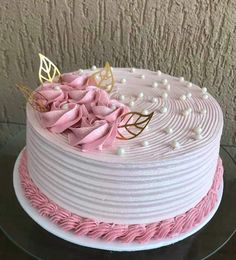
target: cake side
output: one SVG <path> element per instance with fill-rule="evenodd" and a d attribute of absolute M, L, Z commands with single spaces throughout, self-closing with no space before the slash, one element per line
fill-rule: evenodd
<path fill-rule="evenodd" d="M 146 224 L 136 224 L 129 225 L 101 222 L 91 219 L 82 217 L 62 208 L 54 202 L 49 199 L 46 195 L 41 192 L 31 179 L 28 172 L 26 151 L 24 150 L 21 154 L 19 169 L 18 167 L 22 187 L 26 197 L 34 208 L 36 208 L 41 216 L 47 218 L 66 232 L 75 233 L 76 236 L 87 236 L 93 239 L 101 239 L 107 241 L 120 241 L 126 243 L 138 242 L 139 243 L 146 243 L 154 240 L 158 240 L 162 243 L 163 240 L 185 234 L 200 225 L 202 225 L 215 210 L 220 201 L 219 192 L 222 187 L 223 168 L 221 159 L 218 160 L 215 176 L 211 187 L 209 191 L 195 207 L 190 209 L 183 214 L 177 215 L 173 218 Z"/>
<path fill-rule="evenodd" d="M 112 95 L 116 98 L 125 95 L 124 103 L 130 103 L 130 98 L 135 98 L 135 106 L 141 110 L 157 111 L 149 127 L 142 135 L 133 140 L 127 141 L 116 141 L 115 147 L 99 152 L 89 152 L 84 153 L 68 144 L 67 139 L 61 134 L 54 134 L 43 128 L 31 107 L 27 106 L 27 142 L 28 168 L 32 179 L 42 192 L 62 207 L 78 214 L 83 217 L 88 217 L 100 221 L 122 224 L 132 224 L 149 223 L 173 217 L 184 212 L 193 207 L 205 196 L 212 184 L 218 157 L 220 140 L 223 123 L 223 116 L 218 104 L 209 94 L 207 100 L 203 99 L 203 94 L 200 88 L 196 86 L 187 87 L 186 82 L 182 82 L 178 79 L 167 75 L 158 75 L 154 72 L 143 70 L 136 70 L 136 73 L 131 73 L 129 69 L 113 69 L 117 83 Z M 118 156 L 115 151 L 121 145 L 125 150 L 125 156 Z M 202 132 L 200 137 L 197 141 L 194 129 L 201 126 Z M 176 139 L 181 146 L 177 149 L 173 149 L 172 143 Z M 190 107 L 192 111 L 186 117 L 182 112 Z M 159 81 L 159 88 L 152 87 L 155 81 Z M 182 95 L 192 94 L 185 100 L 181 100 Z M 163 83 L 166 78 L 170 85 L 170 89 Z M 174 132 L 168 133 L 166 129 L 169 125 Z M 142 142 L 148 140 L 148 146 L 144 147 Z M 163 114 L 162 107 L 167 107 L 167 111 Z M 143 98 L 139 98 L 140 92 L 145 94 Z M 120 83 L 124 77 L 127 83 Z M 167 98 L 162 94 L 168 92 Z M 144 79 L 139 75 L 145 75 Z M 201 112 L 206 110 L 206 114 Z"/>

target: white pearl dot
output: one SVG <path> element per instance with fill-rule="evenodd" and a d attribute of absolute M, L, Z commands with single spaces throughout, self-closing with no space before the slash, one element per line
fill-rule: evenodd
<path fill-rule="evenodd" d="M 173 133 L 173 129 L 169 126 L 165 128 L 165 132 L 168 134 L 169 134 Z"/>
<path fill-rule="evenodd" d="M 153 97 L 152 100 L 153 103 L 155 103 L 159 100 L 155 97 Z"/>
<path fill-rule="evenodd" d="M 125 100 L 125 96 L 124 95 L 120 95 L 119 98 L 122 102 L 123 101 Z"/>
<path fill-rule="evenodd" d="M 186 93 L 186 97 L 189 98 L 193 97 L 192 96 L 192 94 L 193 93 L 190 92 Z"/>
<path fill-rule="evenodd" d="M 208 88 L 204 87 L 201 89 L 202 93 L 207 93 L 207 89 Z"/>
<path fill-rule="evenodd" d="M 196 134 L 194 137 L 195 140 L 199 140 L 202 139 L 202 135 L 200 134 Z"/>
<path fill-rule="evenodd" d="M 131 73 L 134 73 L 135 72 L 135 68 L 133 66 L 130 70 Z"/>
<path fill-rule="evenodd" d="M 157 88 L 158 87 L 158 83 L 157 82 L 153 82 L 152 86 L 153 88 Z"/>
<path fill-rule="evenodd" d="M 162 113 L 166 113 L 168 109 L 166 109 L 168 108 L 164 106 L 160 108 L 160 112 Z"/>
<path fill-rule="evenodd" d="M 140 92 L 138 96 L 139 98 L 143 98 L 144 97 L 144 93 L 142 92 Z"/>
<path fill-rule="evenodd" d="M 125 154 L 125 149 L 120 147 L 119 147 L 116 152 L 117 154 L 117 155 L 121 156 Z"/>
<path fill-rule="evenodd" d="M 180 77 L 179 80 L 180 82 L 184 82 L 184 77 Z"/>
<path fill-rule="evenodd" d="M 163 85 L 167 85 L 168 84 L 168 80 L 166 79 L 162 79 L 161 82 Z"/>
<path fill-rule="evenodd" d="M 144 109 L 142 113 L 145 115 L 148 115 L 149 113 L 149 112 L 146 108 L 145 111 Z"/>
<path fill-rule="evenodd" d="M 161 97 L 165 99 L 168 98 L 168 93 L 164 92 L 163 92 L 161 96 L 163 96 Z"/>
<path fill-rule="evenodd" d="M 185 99 L 186 101 L 186 95 L 181 95 L 180 98 L 180 100 L 184 101 Z"/>
<path fill-rule="evenodd" d="M 65 104 L 63 104 L 61 108 L 64 110 L 68 110 L 69 107 L 67 103 Z"/>
<path fill-rule="evenodd" d="M 192 130 L 197 134 L 201 134 L 202 133 L 202 129 L 199 125 L 198 127 L 196 127 Z"/>
<path fill-rule="evenodd" d="M 165 87 L 165 89 L 169 91 L 170 89 L 170 84 L 167 84 Z"/>
<path fill-rule="evenodd" d="M 179 142 L 175 140 L 173 141 L 172 141 L 171 145 L 174 149 L 178 149 L 180 146 Z"/>
<path fill-rule="evenodd" d="M 94 64 L 91 68 L 92 71 L 96 70 L 97 68 Z"/>
<path fill-rule="evenodd" d="M 141 77 L 141 79 L 145 79 L 145 75 L 143 74 L 139 77 Z"/>
<path fill-rule="evenodd" d="M 113 110 L 117 109 L 116 108 L 116 105 L 115 104 L 111 104 L 110 108 Z"/>
<path fill-rule="evenodd" d="M 188 112 L 189 113 L 193 112 L 192 111 L 192 107 L 191 109 L 190 107 L 186 109 Z"/>
<path fill-rule="evenodd" d="M 95 75 L 96 80 L 100 80 L 100 75 L 98 74 Z"/>
<path fill-rule="evenodd" d="M 162 73 L 160 70 L 157 70 L 157 74 L 159 77 Z"/>
<path fill-rule="evenodd" d="M 142 141 L 141 144 L 144 148 L 145 147 L 149 146 L 149 142 L 145 140 L 146 141 Z"/>
<path fill-rule="evenodd" d="M 202 114 L 206 114 L 206 112 L 207 112 L 205 108 L 204 108 L 200 110 L 201 115 Z"/>
<path fill-rule="evenodd" d="M 130 107 L 133 107 L 135 105 L 134 101 L 130 101 L 129 104 Z"/>
<path fill-rule="evenodd" d="M 184 116 L 188 116 L 190 114 L 188 110 L 187 109 L 183 111 L 182 114 Z"/>
<path fill-rule="evenodd" d="M 78 73 L 79 71 L 79 75 L 83 73 L 84 72 L 83 69 L 79 69 Z"/>
<path fill-rule="evenodd" d="M 122 78 L 121 81 L 122 84 L 125 84 L 126 83 L 126 79 L 124 78 Z"/>
<path fill-rule="evenodd" d="M 60 86 L 56 86 L 52 89 L 59 91 L 61 90 Z"/>
<path fill-rule="evenodd" d="M 209 96 L 207 94 L 203 94 L 202 97 L 204 99 L 208 99 Z"/>
<path fill-rule="evenodd" d="M 189 88 L 193 87 L 192 86 L 192 83 L 191 82 L 187 82 L 186 86 Z"/>

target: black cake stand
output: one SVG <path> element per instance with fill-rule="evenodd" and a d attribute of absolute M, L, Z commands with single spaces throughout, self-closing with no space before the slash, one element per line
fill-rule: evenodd
<path fill-rule="evenodd" d="M 21 249 L 30 255 L 37 259 L 79 259 L 88 260 L 110 259 L 114 260 L 119 259 L 139 260 L 143 259 L 161 259 L 176 260 L 189 259 L 194 260 L 205 259 L 213 255 L 229 241 L 236 231 L 236 209 L 235 205 L 236 189 L 236 163 L 230 152 L 228 146 L 222 145 L 220 153 L 224 166 L 225 171 L 224 176 L 224 191 L 222 200 L 219 208 L 217 212 L 209 223 L 199 231 L 193 235 L 183 240 L 172 245 L 157 249 L 133 252 L 117 252 L 100 250 L 79 246 L 63 240 L 53 235 L 42 228 L 37 224 L 26 214 L 17 201 L 13 187 L 13 169 L 15 161 L 20 151 L 25 145 L 25 128 L 24 124 L 9 123 L 9 124 L 1 124 L 1 129 L 6 135 L 5 144 L 0 147 L 0 227 L 6 236 Z M 236 147 L 230 147 L 230 149 L 236 149 Z"/>

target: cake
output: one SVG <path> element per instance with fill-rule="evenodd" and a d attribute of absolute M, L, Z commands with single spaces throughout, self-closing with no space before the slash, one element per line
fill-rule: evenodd
<path fill-rule="evenodd" d="M 52 81 L 43 82 L 34 92 L 38 98 L 37 105 L 40 109 L 33 105 L 32 100 L 27 103 L 27 130 L 26 147 L 22 154 L 19 169 L 20 178 L 25 195 L 31 204 L 39 213 L 62 229 L 80 236 L 85 236 L 106 241 L 120 241 L 124 243 L 140 242 L 141 243 L 175 237 L 190 230 L 201 222 L 213 209 L 218 199 L 217 193 L 222 181 L 223 169 L 219 153 L 220 142 L 223 125 L 223 117 L 221 109 L 217 102 L 208 92 L 206 88 L 201 88 L 181 77 L 177 78 L 158 71 L 129 68 L 112 68 L 110 76 L 115 86 L 107 85 L 107 90 L 96 81 L 96 73 L 102 73 L 102 69 L 93 68 L 88 70 L 62 74 Z M 126 121 L 125 115 L 138 115 L 138 119 L 132 118 Z M 127 131 L 129 123 L 138 133 Z M 145 123 L 144 128 L 136 123 L 141 121 Z M 131 134 L 130 138 L 125 134 Z"/>

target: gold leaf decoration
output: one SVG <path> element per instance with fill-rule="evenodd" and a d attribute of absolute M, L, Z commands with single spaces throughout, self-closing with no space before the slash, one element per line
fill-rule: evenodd
<path fill-rule="evenodd" d="M 29 104 L 36 110 L 40 112 L 45 112 L 49 111 L 48 107 L 47 106 L 47 99 L 40 93 L 36 91 L 34 91 L 28 87 L 24 85 L 16 85 L 17 89 L 21 92 Z"/>
<path fill-rule="evenodd" d="M 39 75 L 39 79 L 42 84 L 43 84 L 44 81 L 53 82 L 53 81 L 56 76 L 60 76 L 61 74 L 59 70 L 53 62 L 52 62 L 45 56 L 40 53 L 39 54 L 40 60 Z"/>
<path fill-rule="evenodd" d="M 93 74 L 88 78 L 87 85 L 90 85 L 95 84 L 97 87 L 102 89 L 108 92 L 109 93 L 111 92 L 114 86 L 114 78 L 111 67 L 110 66 L 108 62 L 107 62 L 104 67 L 104 68 Z"/>
<path fill-rule="evenodd" d="M 124 114 L 121 118 L 121 123 L 118 127 L 118 132 L 117 139 L 125 140 L 129 140 L 134 138 L 141 134 L 146 127 L 149 123 L 154 113 L 155 112 L 149 113 L 151 114 L 146 115 L 136 112 L 131 112 Z M 123 131 L 126 130 L 125 132 Z"/>

